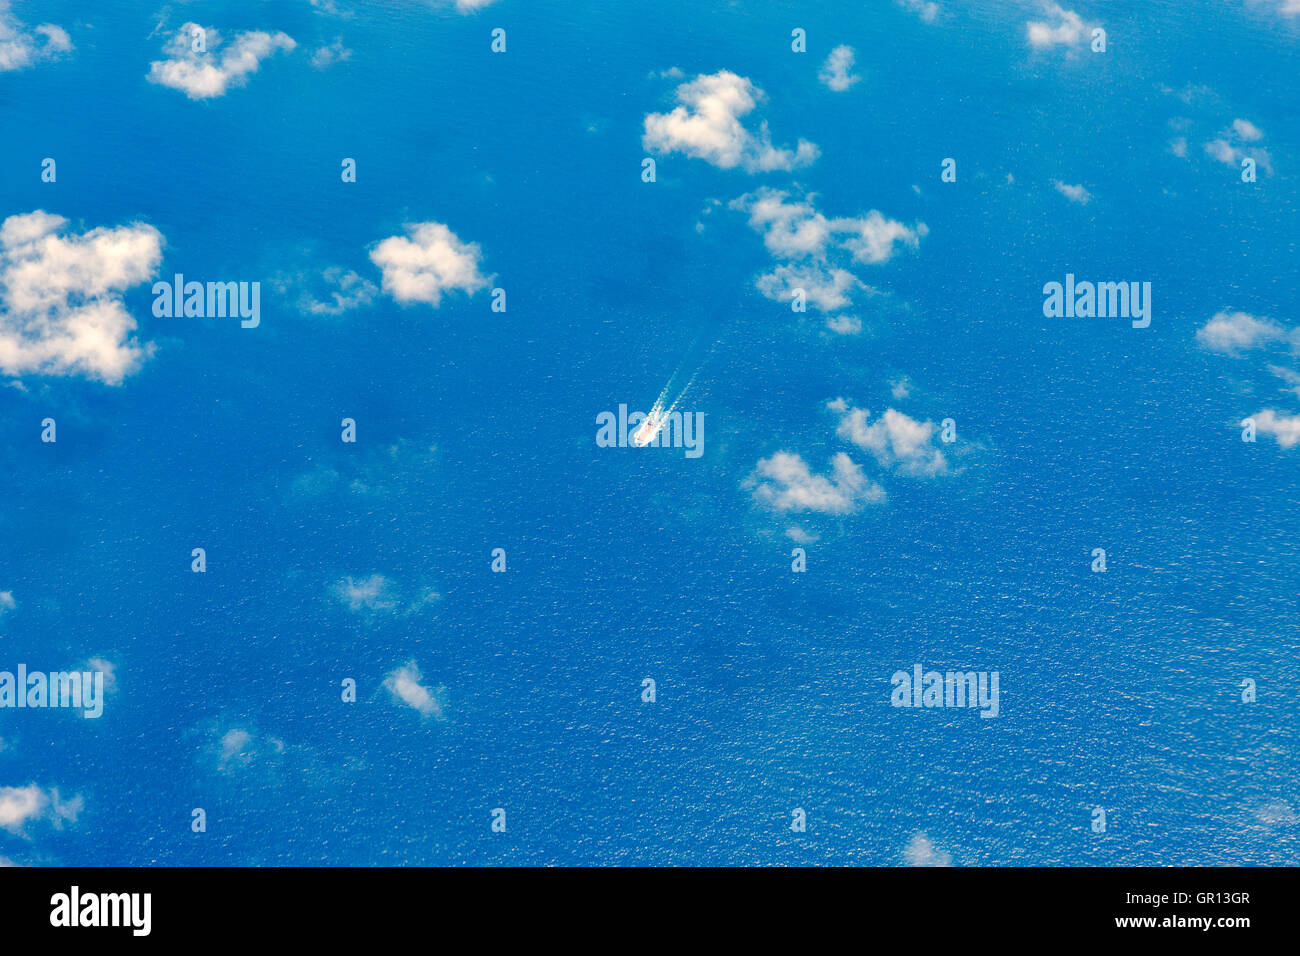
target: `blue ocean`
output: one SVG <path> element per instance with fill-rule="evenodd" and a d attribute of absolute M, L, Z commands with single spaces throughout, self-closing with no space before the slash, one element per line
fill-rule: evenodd
<path fill-rule="evenodd" d="M 949 0 L 852 3 L 516 0 L 208 0 L 97 5 L 65 0 L 0 0 L 0 862 L 22 865 L 1281 865 L 1300 858 L 1300 282 L 1297 278 L 1300 7 L 1292 0 Z M 19 668 L 84 676 L 82 707 L 34 698 Z M 600 415 L 621 408 L 652 423 L 653 442 L 598 441 Z M 208 283 L 257 284 L 257 315 L 213 310 Z M 1052 316 L 1048 286 L 1101 285 L 1095 305 Z M 681 443 L 683 421 L 702 422 L 697 456 Z"/>

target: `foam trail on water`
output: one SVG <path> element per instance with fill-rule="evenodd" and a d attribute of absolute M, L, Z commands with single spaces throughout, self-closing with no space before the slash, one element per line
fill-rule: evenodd
<path fill-rule="evenodd" d="M 678 394 L 664 415 L 665 418 L 673 413 L 687 392 L 694 383 L 704 365 L 700 365 L 691 376 L 687 383 Z"/>
<path fill-rule="evenodd" d="M 718 343 L 715 341 L 708 354 L 695 368 L 686 384 L 679 391 L 674 388 L 695 349 L 698 338 L 672 375 L 647 414 L 645 423 L 633 437 L 634 444 L 645 445 L 654 440 L 670 416 L 676 409 L 696 380 L 716 349 Z M 675 392 L 675 398 L 669 399 Z"/>
<path fill-rule="evenodd" d="M 669 397 L 672 393 L 674 384 L 678 379 L 686 362 L 685 358 L 671 376 L 652 406 L 647 417 L 651 419 L 658 419 L 670 413 L 680 401 L 682 397 L 698 375 L 699 369 L 695 370 L 687 384 L 677 395 L 665 413 L 665 406 L 669 404 Z"/>

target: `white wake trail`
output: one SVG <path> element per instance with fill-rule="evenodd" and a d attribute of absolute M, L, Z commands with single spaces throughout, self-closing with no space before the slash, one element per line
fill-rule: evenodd
<path fill-rule="evenodd" d="M 672 414 L 695 381 L 704 365 L 702 363 L 691 376 L 687 383 L 678 394 L 676 398 L 663 416 L 664 418 Z M 668 391 L 666 387 L 665 393 Z"/>
<path fill-rule="evenodd" d="M 673 393 L 674 383 L 678 380 L 685 360 L 671 377 L 649 411 L 644 422 L 632 437 L 633 444 L 639 447 L 644 447 L 655 439 L 690 388 L 694 383 L 703 365 L 697 367 L 686 384 L 669 403 L 669 398 Z"/>

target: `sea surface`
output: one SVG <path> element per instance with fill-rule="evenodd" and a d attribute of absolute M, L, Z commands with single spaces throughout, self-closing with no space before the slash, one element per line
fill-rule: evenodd
<path fill-rule="evenodd" d="M 1073 5 L 1108 30 L 1109 50 L 1029 48 L 1025 23 L 1045 16 L 1033 3 L 945 0 L 933 24 L 903 3 L 502 0 L 470 13 L 426 2 L 297 3 L 28 2 L 9 11 L 25 25 L 61 24 L 75 49 L 0 78 L 0 218 L 45 209 L 79 230 L 147 222 L 166 238 L 158 276 L 262 282 L 262 322 L 154 317 L 148 282 L 123 297 L 153 355 L 117 386 L 74 375 L 0 375 L 0 497 L 0 668 L 59 670 L 96 657 L 114 666 L 101 719 L 55 710 L 0 710 L 0 788 L 34 786 L 66 809 L 0 827 L 0 857 L 22 864 L 865 864 L 1046 865 L 1293 864 L 1300 860 L 1300 448 L 1240 441 L 1239 420 L 1265 406 L 1295 413 L 1300 401 L 1262 362 L 1208 352 L 1196 332 L 1225 310 L 1297 326 L 1298 22 L 1273 4 L 1170 0 Z M 916 248 L 861 268 L 860 335 L 840 335 L 755 287 L 774 261 L 732 200 L 765 187 L 810 195 L 827 217 L 881 213 L 929 229 Z M 645 115 L 672 109 L 678 84 L 725 69 L 750 79 L 766 96 L 747 124 L 767 123 L 773 143 L 816 142 L 821 155 L 805 168 L 752 173 L 680 154 L 657 156 L 657 182 L 641 181 Z M 428 220 L 481 247 L 483 272 L 508 293 L 508 311 L 492 312 L 489 290 L 404 305 L 385 293 L 339 316 L 303 313 L 299 295 L 332 266 L 381 284 L 369 250 L 410 223 Z M 225 32 L 282 30 L 297 41 L 223 96 L 197 101 L 145 78 L 187 19 Z M 948 475 L 900 476 L 842 440 L 828 401 L 957 424 Z M 786 450 L 820 473 L 847 450 L 888 496 L 845 514 L 775 512 L 753 494 L 757 463 Z M 699 372 L 681 407 L 705 413 L 704 453 L 596 446 L 596 415 L 624 404 L 644 412 L 683 362 Z M 1065 277 L 1152 282 L 1153 321 L 1044 317 L 1042 285 Z M 892 674 L 924 669 L 999 672 L 1000 712 L 891 707 Z M 1251 185 L 1203 149 L 1239 116 L 1263 130 L 1272 168 Z M 840 43 L 854 47 L 859 82 L 839 93 L 817 81 L 822 61 Z M 436 712 L 406 706 L 384 681 L 413 662 Z M 308 60 L 338 37 L 351 56 L 322 70 Z M 378 575 L 382 600 L 348 601 L 345 588 Z M 1088 203 L 1069 202 L 1053 181 L 1086 185 Z M 58 419 L 57 444 L 38 441 L 44 417 Z M 58 159 L 57 183 L 40 182 L 42 158 Z M 957 158 L 958 182 L 940 182 L 943 158 Z M 357 159 L 357 182 L 340 182 L 342 158 Z M 341 419 L 356 420 L 358 442 L 340 442 Z M 490 52 L 494 27 L 508 31 L 507 53 Z M 791 52 L 793 28 L 806 29 L 808 52 Z"/>

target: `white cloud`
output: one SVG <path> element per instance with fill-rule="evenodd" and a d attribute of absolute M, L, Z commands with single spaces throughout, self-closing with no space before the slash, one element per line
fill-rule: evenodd
<path fill-rule="evenodd" d="M 868 410 L 853 407 L 840 398 L 826 406 L 839 414 L 837 435 L 870 452 L 882 467 L 891 468 L 901 474 L 919 477 L 931 477 L 947 473 L 950 469 L 945 456 L 934 442 L 936 427 L 931 421 L 921 422 L 890 408 L 872 423 Z"/>
<path fill-rule="evenodd" d="M 1221 138 L 1205 143 L 1205 150 L 1210 156 L 1220 162 L 1230 165 L 1236 165 L 1238 151 L 1225 140 Z"/>
<path fill-rule="evenodd" d="M 1287 368 L 1275 365 L 1268 365 L 1268 371 L 1272 374 L 1286 382 L 1290 386 L 1290 390 L 1300 398 L 1300 372 Z"/>
<path fill-rule="evenodd" d="M 1169 151 L 1174 155 L 1180 158 L 1186 158 L 1188 151 L 1188 144 L 1185 137 L 1178 137 L 1169 143 Z"/>
<path fill-rule="evenodd" d="M 1043 8 L 1046 15 L 1055 22 L 1033 21 L 1027 23 L 1027 38 L 1030 45 L 1036 49 L 1047 49 L 1058 46 L 1072 47 L 1081 43 L 1091 28 L 1076 12 L 1062 8 L 1058 3 L 1044 3 Z"/>
<path fill-rule="evenodd" d="M 1196 334 L 1198 342 L 1209 351 L 1236 357 L 1248 351 L 1288 342 L 1293 352 L 1300 351 L 1300 326 L 1290 328 L 1266 318 L 1257 317 L 1243 312 L 1219 312 Z M 1300 416 L 1265 408 L 1252 416 L 1258 434 L 1272 435 L 1284 450 L 1300 443 Z M 1291 391 L 1300 396 L 1300 372 L 1274 364 L 1269 364 L 1266 370 L 1288 384 Z"/>
<path fill-rule="evenodd" d="M 1242 118 L 1238 118 L 1233 121 L 1232 128 L 1235 134 L 1244 141 L 1249 142 L 1257 141 L 1263 137 L 1262 131 L 1251 122 Z"/>
<path fill-rule="evenodd" d="M 105 658 L 97 656 L 89 658 L 80 669 L 84 671 L 99 672 L 103 674 L 103 682 L 104 694 L 114 693 L 117 687 L 116 666 L 113 662 Z"/>
<path fill-rule="evenodd" d="M 463 14 L 474 12 L 496 2 L 496 0 L 456 0 L 455 4 L 458 11 Z"/>
<path fill-rule="evenodd" d="M 67 801 L 63 800 L 57 788 L 46 789 L 32 783 L 24 787 L 0 787 L 0 827 L 15 835 L 26 836 L 26 825 L 38 822 L 49 822 L 57 829 L 62 827 L 64 822 L 74 822 L 85 804 L 80 794 Z"/>
<path fill-rule="evenodd" d="M 1071 201 L 1082 205 L 1086 205 L 1090 201 L 1092 197 L 1088 190 L 1082 185 L 1070 185 L 1058 179 L 1053 181 L 1054 186 L 1057 191 Z"/>
<path fill-rule="evenodd" d="M 1253 6 L 1262 7 L 1281 16 L 1292 17 L 1300 16 L 1300 0 L 1247 0 Z"/>
<path fill-rule="evenodd" d="M 1300 415 L 1293 415 L 1279 414 L 1271 409 L 1264 409 L 1251 416 L 1255 421 L 1257 433 L 1273 435 L 1281 448 L 1288 449 L 1300 442 Z"/>
<path fill-rule="evenodd" d="M 297 303 L 299 310 L 305 314 L 335 317 L 357 308 L 367 306 L 373 302 L 379 291 L 376 285 L 353 271 L 331 265 L 319 274 L 326 288 L 327 300 L 318 299 L 309 291 L 302 291 Z M 285 281 L 282 286 L 287 289 L 290 283 Z"/>
<path fill-rule="evenodd" d="M 832 220 L 832 228 L 839 232 L 850 232 L 851 236 L 841 244 L 851 252 L 856 260 L 873 265 L 886 262 L 893 256 L 896 244 L 917 249 L 921 238 L 928 234 L 928 229 L 924 223 L 917 223 L 912 228 L 896 220 L 888 219 L 876 210 L 872 210 L 864 217 Z"/>
<path fill-rule="evenodd" d="M 289 482 L 287 490 L 290 499 L 300 501 L 310 507 L 320 507 L 320 497 L 347 494 L 369 497 L 364 507 L 372 510 L 400 503 L 414 489 L 422 487 L 437 464 L 437 449 L 433 445 L 401 437 L 395 442 L 386 445 L 362 444 L 337 462 L 337 468 L 323 461 L 300 473 Z"/>
<path fill-rule="evenodd" d="M 161 261 L 162 235 L 150 225 L 136 224 L 116 228 L 98 227 L 82 234 L 60 235 L 68 221 L 40 210 L 9 217 L 0 226 L 0 370 L 6 374 L 84 375 L 115 386 L 138 368 L 153 348 L 134 339 L 136 321 L 124 308 L 120 295 L 127 289 L 151 278 Z"/>
<path fill-rule="evenodd" d="M 1264 135 L 1260 129 L 1248 120 L 1238 118 L 1216 138 L 1205 143 L 1204 150 L 1213 159 L 1226 165 L 1239 167 L 1244 159 L 1249 158 L 1253 159 L 1257 167 L 1267 174 L 1272 174 L 1271 154 L 1261 146 L 1247 145 L 1261 142 Z"/>
<path fill-rule="evenodd" d="M 1300 825 L 1300 815 L 1290 805 L 1283 801 L 1274 801 L 1270 803 L 1257 808 L 1254 812 L 1255 820 L 1267 826 L 1280 825 L 1290 827 Z M 1300 5 L 1300 0 L 1295 1 Z"/>
<path fill-rule="evenodd" d="M 858 316 L 845 313 L 840 313 L 827 317 L 827 327 L 835 333 L 845 335 L 856 335 L 862 331 L 862 322 Z"/>
<path fill-rule="evenodd" d="M 809 194 L 801 200 L 793 198 L 785 191 L 764 187 L 731 201 L 730 208 L 749 213 L 749 225 L 763 236 L 765 246 L 774 257 L 786 259 L 810 257 L 827 259 L 837 247 L 849 252 L 854 260 L 872 264 L 888 262 L 898 247 L 919 248 L 919 240 L 929 233 L 926 225 L 919 222 L 910 227 L 900 221 L 889 219 L 875 209 L 863 216 L 828 219 L 814 208 L 815 194 Z"/>
<path fill-rule="evenodd" d="M 759 461 L 752 476 L 746 482 L 756 500 L 778 511 L 813 511 L 834 514 L 846 514 L 858 511 L 863 504 L 882 502 L 885 498 L 884 490 L 869 480 L 847 454 L 839 453 L 832 458 L 832 472 L 828 475 L 814 475 L 799 454 L 782 451 Z"/>
<path fill-rule="evenodd" d="M 938 18 L 940 11 L 940 5 L 932 0 L 900 0 L 901 4 L 918 14 L 924 23 L 934 23 Z"/>
<path fill-rule="evenodd" d="M 442 599 L 436 590 L 429 588 L 419 589 L 412 592 L 400 587 L 390 579 L 377 572 L 364 578 L 346 577 L 336 582 L 332 589 L 334 595 L 353 612 L 375 615 L 391 613 L 403 615 L 411 615 Z"/>
<path fill-rule="evenodd" d="M 916 867 L 948 867 L 952 865 L 952 858 L 950 853 L 937 847 L 924 832 L 917 832 L 911 839 L 902 854 L 906 865 Z"/>
<path fill-rule="evenodd" d="M 312 55 L 310 61 L 311 66 L 316 69 L 325 69 L 332 65 L 350 60 L 353 51 L 344 46 L 341 37 L 335 39 L 330 45 L 318 48 Z"/>
<path fill-rule="evenodd" d="M 670 154 L 676 151 L 724 169 L 740 167 L 751 173 L 778 170 L 790 170 L 811 164 L 819 154 L 816 144 L 800 139 L 795 150 L 773 146 L 766 123 L 761 123 L 756 132 L 751 132 L 740 120 L 754 111 L 764 94 L 748 78 L 723 70 L 711 75 L 700 75 L 676 88 L 678 104 L 670 113 L 647 113 L 644 122 L 643 147 L 650 152 Z"/>
<path fill-rule="evenodd" d="M 408 237 L 392 236 L 381 241 L 370 253 L 370 259 L 383 271 L 382 290 L 401 303 L 423 302 L 438 308 L 444 291 L 461 291 L 471 296 L 489 283 L 480 272 L 481 251 L 478 245 L 461 241 L 446 225 L 435 222 L 405 224 Z"/>
<path fill-rule="evenodd" d="M 11 591 L 0 591 L 0 616 L 2 616 L 5 612 L 16 608 L 16 602 Z"/>
<path fill-rule="evenodd" d="M 219 757 L 223 760 L 232 760 L 240 757 L 246 753 L 252 740 L 251 734 L 247 730 L 240 728 L 233 728 L 224 734 L 219 740 Z"/>
<path fill-rule="evenodd" d="M 422 684 L 422 674 L 414 660 L 405 665 L 396 669 L 388 674 L 384 681 L 384 686 L 396 700 L 414 709 L 423 715 L 438 718 L 443 717 L 444 707 L 445 688 L 429 688 Z"/>
<path fill-rule="evenodd" d="M 818 536 L 809 532 L 798 526 L 791 526 L 786 529 L 785 535 L 796 543 L 801 545 L 814 543 L 819 540 Z"/>
<path fill-rule="evenodd" d="M 385 611 L 394 609 L 397 603 L 392 585 L 386 577 L 377 573 L 363 579 L 355 579 L 349 576 L 337 582 L 334 589 L 337 597 L 353 611 Z"/>
<path fill-rule="evenodd" d="M 30 29 L 13 15 L 8 0 L 0 0 L 0 72 L 21 70 L 41 61 L 54 58 L 73 49 L 73 45 L 67 32 L 61 27 L 51 24 L 42 24 Z"/>
<path fill-rule="evenodd" d="M 749 214 L 749 226 L 762 235 L 766 249 L 777 260 L 795 260 L 778 264 L 771 272 L 760 276 L 756 283 L 761 294 L 779 301 L 791 301 L 797 288 L 804 290 L 808 304 L 826 313 L 850 306 L 852 291 L 869 288 L 844 266 L 857 262 L 880 264 L 888 261 L 899 247 L 918 248 L 920 240 L 929 231 L 923 222 L 909 226 L 872 210 L 864 216 L 829 219 L 815 209 L 813 193 L 798 200 L 785 191 L 764 187 L 731 201 L 730 208 Z M 861 329 L 860 320 L 854 316 L 833 317 L 827 324 L 833 331 L 850 334 Z"/>
<path fill-rule="evenodd" d="M 256 729 L 234 726 L 224 731 L 215 723 L 210 725 L 211 737 L 206 749 L 206 760 L 210 767 L 223 774 L 251 771 L 275 773 L 286 750 L 284 741 L 275 737 L 261 735 Z"/>
<path fill-rule="evenodd" d="M 807 303 L 824 312 L 845 308 L 852 303 L 847 293 L 853 289 L 862 287 L 862 283 L 851 273 L 843 269 L 827 267 L 819 262 L 806 265 L 779 265 L 771 272 L 760 276 L 755 285 L 765 297 L 779 301 L 792 301 L 797 289 L 803 289 Z"/>
<path fill-rule="evenodd" d="M 749 226 L 763 235 L 764 245 L 771 254 L 779 258 L 799 258 L 807 256 L 824 256 L 832 235 L 831 222 L 813 207 L 814 195 L 808 195 L 804 201 L 789 201 L 789 193 L 767 187 L 755 191 L 730 202 L 730 208 L 749 213 Z"/>
<path fill-rule="evenodd" d="M 250 75 L 258 71 L 262 61 L 281 50 L 290 51 L 296 48 L 296 42 L 284 32 L 247 31 L 237 34 L 232 42 L 222 48 L 222 40 L 215 28 L 204 28 L 190 21 L 163 47 L 168 59 L 151 62 L 147 79 L 151 82 L 183 92 L 191 99 L 198 100 L 222 96 L 232 87 L 243 86 Z M 204 31 L 205 52 L 193 51 L 193 38 L 197 30 Z"/>
<path fill-rule="evenodd" d="M 1288 337 L 1287 331 L 1281 326 L 1267 318 L 1259 318 L 1243 312 L 1219 312 L 1196 333 L 1197 341 L 1208 350 L 1225 354 L 1234 354 L 1273 342 L 1285 341 Z"/>
<path fill-rule="evenodd" d="M 349 9 L 341 8 L 335 0 L 309 0 L 311 5 L 317 13 L 345 18 L 353 18 L 356 14 Z"/>
<path fill-rule="evenodd" d="M 818 79 L 831 90 L 839 92 L 845 91 L 862 79 L 851 72 L 855 62 L 855 50 L 849 45 L 840 45 L 833 49 L 822 66 Z"/>

